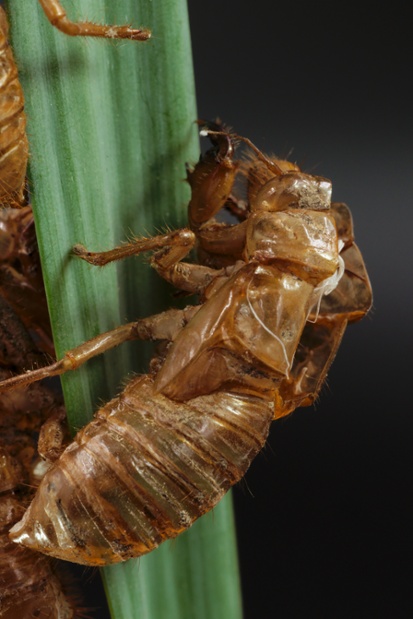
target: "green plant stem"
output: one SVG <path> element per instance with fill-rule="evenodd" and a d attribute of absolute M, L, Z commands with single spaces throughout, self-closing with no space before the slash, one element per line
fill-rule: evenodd
<path fill-rule="evenodd" d="M 77 0 L 66 7 L 72 19 L 83 18 L 109 23 L 129 22 L 150 27 L 154 35 L 149 43 L 118 42 L 69 38 L 50 27 L 36 0 L 14 0 L 9 4 L 15 52 L 25 93 L 31 155 L 30 174 L 33 205 L 57 356 L 83 341 L 128 320 L 160 311 L 172 303 L 164 288 L 144 262 L 134 259 L 99 270 L 70 257 L 71 246 L 79 242 L 94 250 L 110 249 L 132 233 L 148 235 L 159 229 L 183 224 L 189 189 L 184 181 L 186 161 L 195 162 L 198 154 L 195 99 L 187 11 L 185 0 L 105 2 L 101 0 Z M 231 500 L 227 499 L 209 516 L 202 519 L 187 533 L 144 558 L 102 570 L 113 619 L 238 619 L 241 611 Z M 115 394 L 128 371 L 145 369 L 140 342 L 95 359 L 75 373 L 62 377 L 68 419 L 75 430 L 87 422 L 101 401 Z"/>

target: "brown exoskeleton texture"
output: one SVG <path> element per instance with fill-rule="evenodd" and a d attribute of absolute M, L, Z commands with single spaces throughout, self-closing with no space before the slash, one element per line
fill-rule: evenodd
<path fill-rule="evenodd" d="M 77 245 L 75 254 L 91 264 L 100 265 L 142 252 L 152 252 L 151 264 L 163 278 L 182 291 L 199 294 L 199 302 L 182 310 L 174 309 L 128 324 L 95 338 L 70 351 L 57 363 L 1 383 L 0 392 L 75 368 L 97 354 L 130 339 L 162 340 L 165 344 L 152 362 L 150 373 L 130 381 L 123 393 L 101 408 L 46 475 L 24 519 L 12 529 L 12 539 L 53 556 L 90 565 L 113 563 L 144 554 L 189 527 L 195 519 L 211 509 L 232 485 L 241 478 L 266 441 L 271 420 L 315 401 L 348 323 L 362 318 L 371 305 L 371 289 L 361 255 L 355 244 L 350 213 L 345 205 L 331 203 L 331 181 L 301 172 L 296 165 L 263 154 L 248 140 L 230 133 L 220 126 L 210 123 L 203 129 L 214 145 L 187 174 L 193 192 L 189 207 L 189 228 L 134 241 L 104 253 L 92 253 Z M 251 154 L 247 162 L 234 159 L 238 139 L 246 143 Z M 234 225 L 217 222 L 215 216 L 229 209 L 238 222 Z M 240 179 L 246 182 L 246 200 L 234 196 L 234 187 Z M 198 262 L 183 260 L 196 247 L 199 257 Z"/>

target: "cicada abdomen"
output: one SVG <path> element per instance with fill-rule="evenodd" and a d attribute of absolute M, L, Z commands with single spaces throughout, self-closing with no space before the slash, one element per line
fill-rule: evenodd
<path fill-rule="evenodd" d="M 75 442 L 69 446 L 59 460 L 59 465 L 47 472 L 42 484 L 46 492 L 37 495 L 31 506 L 30 513 L 22 522 L 24 533 L 20 536 L 20 525 L 13 528 L 12 540 L 26 542 L 29 537 L 35 540 L 37 549 L 67 560 L 92 565 L 112 563 L 142 555 L 156 548 L 162 541 L 176 536 L 191 525 L 194 520 L 212 508 L 235 482 L 244 475 L 252 460 L 264 445 L 273 413 L 270 404 L 255 397 L 218 393 L 193 399 L 190 403 L 172 401 L 156 391 L 149 376 L 134 378 L 120 396 L 105 405 L 97 414 L 96 419 L 77 435 Z M 50 514 L 46 522 L 44 514 Z"/>
<path fill-rule="evenodd" d="M 8 42 L 8 23 L 6 14 L 0 5 L 0 208 L 7 206 L 17 208 L 25 205 L 25 184 L 28 155 L 28 143 L 26 133 L 26 119 L 24 111 L 24 98 L 11 48 Z"/>

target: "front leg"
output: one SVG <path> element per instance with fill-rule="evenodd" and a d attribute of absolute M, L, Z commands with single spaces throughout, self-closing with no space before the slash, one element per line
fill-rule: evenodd
<path fill-rule="evenodd" d="M 128 26 L 124 26 L 102 25 L 91 22 L 74 22 L 68 19 L 66 13 L 59 0 L 38 0 L 43 9 L 47 18 L 51 24 L 67 35 L 74 36 L 86 36 L 135 40 L 144 41 L 150 38 L 151 34 L 149 30 L 145 29 L 135 29 Z"/>
<path fill-rule="evenodd" d="M 193 294 L 202 294 L 206 287 L 217 277 L 225 274 L 224 270 L 218 270 L 196 264 L 181 262 L 193 248 L 196 240 L 195 234 L 187 229 L 181 229 L 169 233 L 148 238 L 138 238 L 129 243 L 126 243 L 106 252 L 90 252 L 80 245 L 76 245 L 73 249 L 73 254 L 95 266 L 103 266 L 117 260 L 147 252 L 154 252 L 150 260 L 151 265 L 161 277 L 180 290 Z"/>
<path fill-rule="evenodd" d="M 200 134 L 209 136 L 214 146 L 202 156 L 193 170 L 187 170 L 187 178 L 192 194 L 188 209 L 189 227 L 198 234 L 199 229 L 212 219 L 225 205 L 231 194 L 238 167 L 238 163 L 233 162 L 234 145 L 231 135 L 224 130 L 222 126 L 216 123 L 206 123 L 199 121 L 203 128 Z"/>
<path fill-rule="evenodd" d="M 111 250 L 100 252 L 91 252 L 86 250 L 81 244 L 74 246 L 72 253 L 94 266 L 104 266 L 112 262 L 143 253 L 152 252 L 158 252 L 164 266 L 165 267 L 171 266 L 184 258 L 191 250 L 194 246 L 195 242 L 195 237 L 194 233 L 187 229 L 182 229 L 162 235 L 159 235 L 147 238 L 135 238 L 131 242 L 123 244 Z"/>

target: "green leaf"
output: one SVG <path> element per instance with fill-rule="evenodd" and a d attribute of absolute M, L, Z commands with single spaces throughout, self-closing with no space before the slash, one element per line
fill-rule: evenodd
<path fill-rule="evenodd" d="M 30 174 L 33 205 L 57 356 L 81 342 L 126 321 L 165 309 L 172 303 L 169 294 L 144 262 L 135 258 L 98 270 L 70 256 L 71 247 L 79 242 L 94 250 L 109 249 L 132 234 L 151 234 L 156 230 L 184 225 L 189 192 L 185 179 L 185 161 L 196 162 L 198 151 L 195 98 L 187 10 L 184 0 L 106 2 L 102 0 L 77 0 L 67 5 L 70 18 L 148 26 L 154 33 L 149 43 L 140 43 L 70 38 L 52 29 L 36 1 L 13 1 L 9 3 L 14 48 L 25 93 L 31 156 Z M 190 531 L 144 558 L 102 570 L 113 619 L 240 618 L 241 608 L 231 502 L 228 497 L 209 515 L 198 521 Z M 132 344 L 95 359 L 62 380 L 69 421 L 75 430 L 87 422 L 100 402 L 118 392 L 128 371 L 145 371 L 148 355 L 141 343 Z"/>

